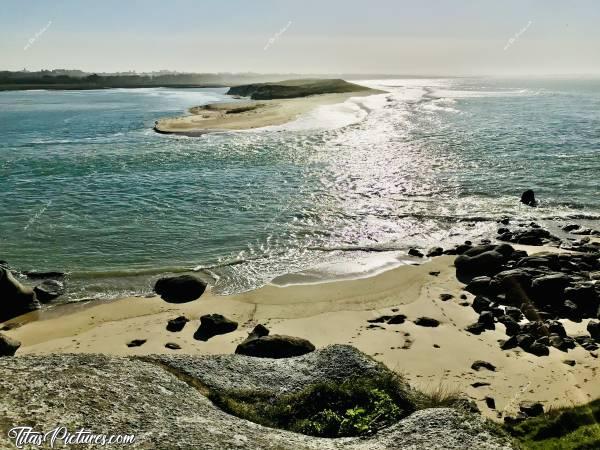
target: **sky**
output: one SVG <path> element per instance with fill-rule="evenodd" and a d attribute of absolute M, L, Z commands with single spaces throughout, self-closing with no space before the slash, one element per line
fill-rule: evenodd
<path fill-rule="evenodd" d="M 600 75 L 600 1 L 596 0 L 437 0 L 362 0 L 252 0 L 118 0 L 72 1 L 2 0 L 0 7 L 0 70 L 79 69 L 90 72 L 143 71 L 167 70 L 196 72 L 323 73 L 438 75 Z"/>

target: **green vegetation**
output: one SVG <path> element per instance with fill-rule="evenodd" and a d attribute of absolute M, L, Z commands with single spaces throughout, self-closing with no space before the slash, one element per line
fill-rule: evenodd
<path fill-rule="evenodd" d="M 339 383 L 325 382 L 312 385 L 299 392 L 277 396 L 263 392 L 250 390 L 246 391 L 211 392 L 207 395 L 218 407 L 231 414 L 273 428 L 280 428 L 313 436 L 326 437 L 358 436 L 373 434 L 378 430 L 389 426 L 419 409 L 439 407 L 454 407 L 468 410 L 473 408 L 455 393 L 442 387 L 429 394 L 423 394 L 410 389 L 401 376 L 391 372 L 371 377 L 355 377 Z"/>
<path fill-rule="evenodd" d="M 264 393 L 255 391 L 213 392 L 208 396 L 217 406 L 229 413 L 260 424 L 274 428 L 281 428 L 314 436 L 329 437 L 354 436 L 371 434 L 384 427 L 388 426 L 413 412 L 415 408 L 413 393 L 409 392 L 401 378 L 392 373 L 376 377 L 348 379 L 340 383 L 326 382 L 313 385 L 299 392 L 280 396 L 276 398 Z"/>
<path fill-rule="evenodd" d="M 528 419 L 514 426 L 508 428 L 509 433 L 515 437 L 523 449 L 540 450 L 590 450 L 600 448 L 600 398 L 587 404 L 575 407 L 569 407 L 554 409 L 541 416 Z"/>
<path fill-rule="evenodd" d="M 304 97 L 312 95 L 332 93 L 342 93 L 364 91 L 369 89 L 363 86 L 347 82 L 341 79 L 300 79 L 296 80 L 288 80 L 279 82 L 259 83 L 236 86 L 229 89 L 228 94 L 249 97 L 256 100 L 261 100 L 291 98 Z"/>

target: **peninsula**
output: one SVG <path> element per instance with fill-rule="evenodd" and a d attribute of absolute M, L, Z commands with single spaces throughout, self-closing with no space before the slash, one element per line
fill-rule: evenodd
<path fill-rule="evenodd" d="M 322 105 L 341 103 L 351 97 L 373 95 L 383 92 L 339 79 L 298 79 L 278 82 L 248 84 L 231 87 L 227 93 L 233 97 L 234 101 L 209 104 L 190 108 L 188 116 L 160 119 L 155 123 L 154 130 L 159 133 L 198 136 L 209 132 L 222 131 L 245 130 L 286 123 L 298 116 Z"/>

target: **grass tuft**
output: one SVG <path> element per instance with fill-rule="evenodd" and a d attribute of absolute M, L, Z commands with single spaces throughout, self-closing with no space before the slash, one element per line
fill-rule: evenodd
<path fill-rule="evenodd" d="M 553 408 L 539 417 L 531 418 L 511 427 L 507 427 L 509 432 L 517 439 L 523 449 L 543 450 L 583 450 L 600 448 L 600 398 L 587 404 L 574 407 Z"/>
<path fill-rule="evenodd" d="M 407 390 L 401 378 L 394 374 L 389 374 L 368 378 L 362 377 L 352 378 L 338 383 L 324 382 L 313 385 L 297 393 L 286 394 L 275 398 L 263 392 L 257 391 L 243 391 L 213 392 L 208 396 L 218 407 L 231 414 L 273 428 L 280 428 L 313 436 L 328 437 L 354 436 L 369 435 L 400 420 L 415 411 L 416 407 L 412 392 Z"/>

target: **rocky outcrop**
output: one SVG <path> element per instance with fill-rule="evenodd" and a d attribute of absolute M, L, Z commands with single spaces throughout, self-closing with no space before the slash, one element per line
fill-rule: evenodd
<path fill-rule="evenodd" d="M 494 450 L 511 449 L 510 440 L 497 433 L 478 415 L 447 408 L 424 409 L 416 412 L 387 428 L 367 437 L 330 439 L 313 437 L 261 426 L 225 413 L 214 405 L 204 394 L 209 390 L 262 389 L 275 394 L 297 391 L 317 382 L 343 380 L 354 376 L 382 373 L 382 366 L 355 349 L 347 346 L 332 346 L 301 357 L 280 360 L 253 358 L 237 355 L 192 356 L 178 355 L 138 358 L 123 358 L 98 355 L 66 355 L 26 356 L 0 359 L 0 415 L 4 430 L 20 424 L 30 424 L 34 429 L 48 431 L 60 424 L 73 432 L 83 427 L 96 433 L 122 433 L 136 435 L 135 443 L 126 446 L 132 449 L 163 448 L 182 450 L 202 449 L 206 450 L 241 449 L 347 450 L 412 449 L 421 448 L 442 449 L 483 448 Z M 14 445 L 4 431 L 0 436 L 0 448 L 10 448 Z M 108 448 L 98 445 L 85 445 L 90 449 Z M 32 408 L 45 413 L 32 415 Z"/>
<path fill-rule="evenodd" d="M 34 288 L 34 291 L 38 300 L 43 303 L 47 303 L 59 297 L 65 293 L 65 287 L 63 281 L 53 280 L 45 280 Z"/>
<path fill-rule="evenodd" d="M 0 267 L 0 323 L 26 313 L 39 309 L 40 305 L 33 290 L 21 284 L 6 267 Z"/>
<path fill-rule="evenodd" d="M 207 285 L 204 281 L 197 277 L 192 275 L 182 275 L 178 276 L 161 278 L 155 283 L 154 290 L 164 301 L 171 303 L 186 303 L 198 299 L 204 292 L 207 286 Z"/>
<path fill-rule="evenodd" d="M 20 342 L 5 335 L 0 332 L 0 357 L 13 356 L 21 345 Z"/>

